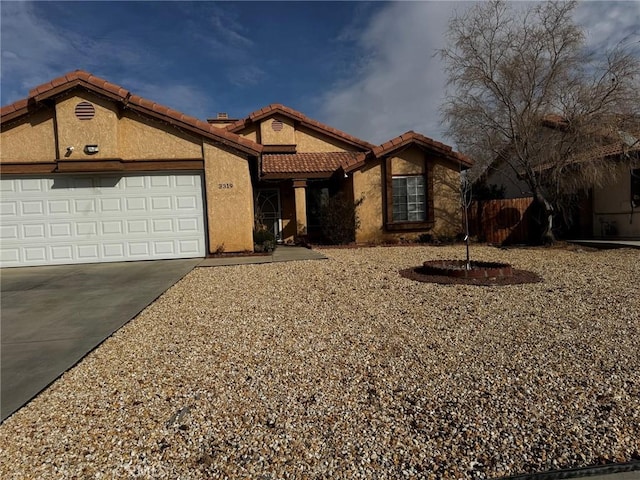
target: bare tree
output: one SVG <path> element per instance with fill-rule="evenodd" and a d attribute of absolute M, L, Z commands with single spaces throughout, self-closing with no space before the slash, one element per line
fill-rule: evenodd
<path fill-rule="evenodd" d="M 589 185 L 599 184 L 608 172 L 610 163 L 589 157 L 599 146 L 622 141 L 621 132 L 637 131 L 640 103 L 640 62 L 636 50 L 619 45 L 609 52 L 587 52 L 582 31 L 571 18 L 577 2 L 547 2 L 530 5 L 516 5 L 497 0 L 479 3 L 451 20 L 448 33 L 448 47 L 439 52 L 447 66 L 449 92 L 442 111 L 450 134 L 461 150 L 486 167 L 492 165 L 526 183 L 545 218 L 542 241 L 553 242 L 552 222 L 558 199 L 564 194 Z M 582 160 L 589 160 L 589 166 L 575 168 Z"/>

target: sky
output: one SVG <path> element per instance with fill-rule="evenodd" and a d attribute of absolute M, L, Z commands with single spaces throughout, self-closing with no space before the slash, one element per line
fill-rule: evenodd
<path fill-rule="evenodd" d="M 463 1 L 379 2 L 17 2 L 0 1 L 0 93 L 3 106 L 27 96 L 30 89 L 76 69 L 85 70 L 153 101 L 201 119 L 215 117 L 218 112 L 227 112 L 231 118 L 241 118 L 271 103 L 282 103 L 322 122 L 378 145 L 410 129 L 447 143 L 439 110 L 445 98 L 445 73 L 436 51 L 444 46 L 448 22 L 455 11 L 462 12 L 472 4 Z M 575 21 L 584 27 L 589 47 L 597 51 L 619 42 L 640 42 L 640 1 L 584 1 L 575 10 Z"/>

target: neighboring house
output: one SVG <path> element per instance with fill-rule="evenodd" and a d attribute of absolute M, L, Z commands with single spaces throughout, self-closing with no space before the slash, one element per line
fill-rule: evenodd
<path fill-rule="evenodd" d="M 450 235 L 460 232 L 459 171 L 472 165 L 470 161 L 447 146 L 410 131 L 378 147 L 316 121 L 282 105 L 271 105 L 235 122 L 224 116 L 205 122 L 147 100 L 84 71 L 75 71 L 31 90 L 28 97 L 2 108 L 0 145 L 1 189 L 0 261 L 2 266 L 34 265 L 198 257 L 217 252 L 253 251 L 253 231 L 256 224 L 265 224 L 281 242 L 294 242 L 302 235 L 320 238 L 319 210 L 328 197 L 341 191 L 349 201 L 361 200 L 358 212 L 361 221 L 354 240 L 363 244 L 417 236 L 422 233 Z"/>
<path fill-rule="evenodd" d="M 567 165 L 567 175 L 571 175 L 571 170 L 581 168 L 595 161 L 605 160 L 612 163 L 613 168 L 608 169 L 611 176 L 600 185 L 594 185 L 590 188 L 579 193 L 578 200 L 572 211 L 572 226 L 567 234 L 587 238 L 628 239 L 640 239 L 640 139 L 640 131 L 632 135 L 622 132 L 616 135 L 608 136 L 608 142 L 602 145 L 595 146 L 579 154 Z M 493 185 L 503 190 L 505 199 L 531 197 L 532 193 L 524 181 L 506 165 L 497 162 L 485 170 L 478 181 L 489 187 Z M 540 172 L 550 167 L 544 164 L 536 167 Z"/>

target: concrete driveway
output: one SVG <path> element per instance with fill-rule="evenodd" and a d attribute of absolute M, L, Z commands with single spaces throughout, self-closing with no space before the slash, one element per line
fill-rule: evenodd
<path fill-rule="evenodd" d="M 22 406 L 137 314 L 202 261 L 199 257 L 193 259 L 15 268 L 4 269 L 0 272 L 1 324 L 0 412 L 2 421 Z"/>

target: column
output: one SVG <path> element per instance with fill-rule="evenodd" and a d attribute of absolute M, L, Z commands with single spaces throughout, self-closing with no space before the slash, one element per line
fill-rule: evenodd
<path fill-rule="evenodd" d="M 296 231 L 298 236 L 302 236 L 307 234 L 307 223 L 306 200 L 306 180 L 301 180 L 295 179 L 293 182 L 295 197 Z"/>

